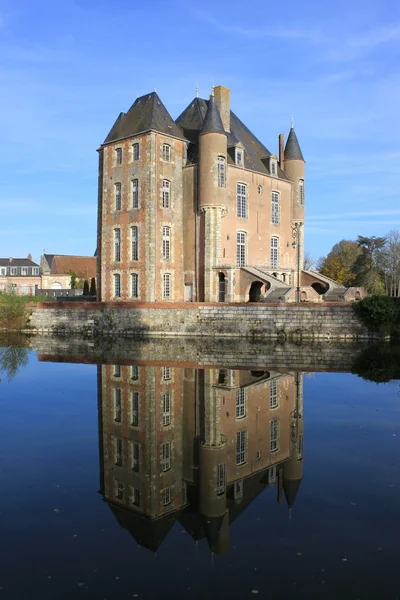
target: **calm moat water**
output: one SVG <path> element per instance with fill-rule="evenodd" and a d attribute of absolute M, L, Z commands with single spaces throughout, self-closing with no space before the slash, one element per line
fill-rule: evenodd
<path fill-rule="evenodd" d="M 117 361 L 88 349 L 86 355 L 65 350 L 59 355 L 42 340 L 40 352 L 32 341 L 0 346 L 0 599 L 99 599 L 218 598 L 395 599 L 400 597 L 398 572 L 400 483 L 399 473 L 400 415 L 399 379 L 378 384 L 347 372 L 323 372 L 314 363 L 299 371 L 291 365 L 254 364 L 254 356 L 238 369 L 232 355 L 199 365 L 192 357 L 178 361 L 167 352 L 163 361 L 148 354 L 126 351 Z M 364 352 L 356 370 L 377 380 L 388 379 L 387 358 L 379 363 L 377 347 Z"/>

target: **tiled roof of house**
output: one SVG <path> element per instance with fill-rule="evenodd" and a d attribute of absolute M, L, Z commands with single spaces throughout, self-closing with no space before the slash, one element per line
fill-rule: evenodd
<path fill-rule="evenodd" d="M 3 266 L 18 267 L 39 267 L 39 265 L 31 260 L 27 258 L 0 258 L 0 266 L 5 267 Z"/>
<path fill-rule="evenodd" d="M 96 276 L 96 257 L 92 256 L 82 256 L 60 255 L 53 255 L 45 254 L 44 259 L 47 263 L 49 265 L 50 273 L 55 275 L 68 274 L 72 271 L 76 274 L 78 278 L 85 279 L 89 279 Z"/>
<path fill-rule="evenodd" d="M 184 139 L 182 131 L 178 125 L 173 120 L 156 92 L 151 93 L 137 98 L 127 113 L 120 113 L 112 128 L 104 142 L 106 144 L 130 137 L 142 132 L 153 130 L 168 135 Z"/>
<path fill-rule="evenodd" d="M 235 164 L 235 156 L 234 147 L 240 142 L 244 150 L 244 168 L 266 174 L 270 174 L 269 167 L 269 159 L 271 153 L 231 110 L 230 112 L 230 132 L 227 132 L 228 154 L 228 164 Z M 177 125 L 181 128 L 185 136 L 191 143 L 188 150 L 188 161 L 194 164 L 198 162 L 198 137 L 203 127 L 209 103 L 209 101 L 196 97 L 181 114 L 176 120 Z M 282 169 L 278 166 L 278 176 L 283 179 L 287 179 L 287 177 Z"/>

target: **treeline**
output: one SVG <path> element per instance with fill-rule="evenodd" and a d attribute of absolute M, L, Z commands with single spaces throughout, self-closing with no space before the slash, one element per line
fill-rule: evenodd
<path fill-rule="evenodd" d="M 355 286 L 363 287 L 371 294 L 375 295 L 400 296 L 400 232 L 392 229 L 385 237 L 373 237 L 358 236 L 357 240 L 342 240 L 333 246 L 329 254 L 318 261 L 317 268 L 321 273 L 337 281 L 347 287 Z"/>

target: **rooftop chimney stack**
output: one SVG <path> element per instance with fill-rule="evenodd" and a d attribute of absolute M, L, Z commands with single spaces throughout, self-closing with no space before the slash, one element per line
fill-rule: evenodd
<path fill-rule="evenodd" d="M 214 95 L 221 117 L 225 132 L 230 132 L 230 90 L 222 86 L 218 86 L 214 88 Z"/>
<path fill-rule="evenodd" d="M 284 170 L 284 134 L 279 134 L 279 164 L 281 169 Z"/>
<path fill-rule="evenodd" d="M 27 257 L 28 259 L 28 260 L 32 261 L 32 255 L 30 254 L 29 253 Z"/>

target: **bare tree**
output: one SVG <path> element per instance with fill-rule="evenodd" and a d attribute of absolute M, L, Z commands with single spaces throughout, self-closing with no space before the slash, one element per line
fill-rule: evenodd
<path fill-rule="evenodd" d="M 307 251 L 305 251 L 304 256 L 304 267 L 302 267 L 306 270 L 315 270 L 316 268 L 316 262 L 309 252 Z"/>

